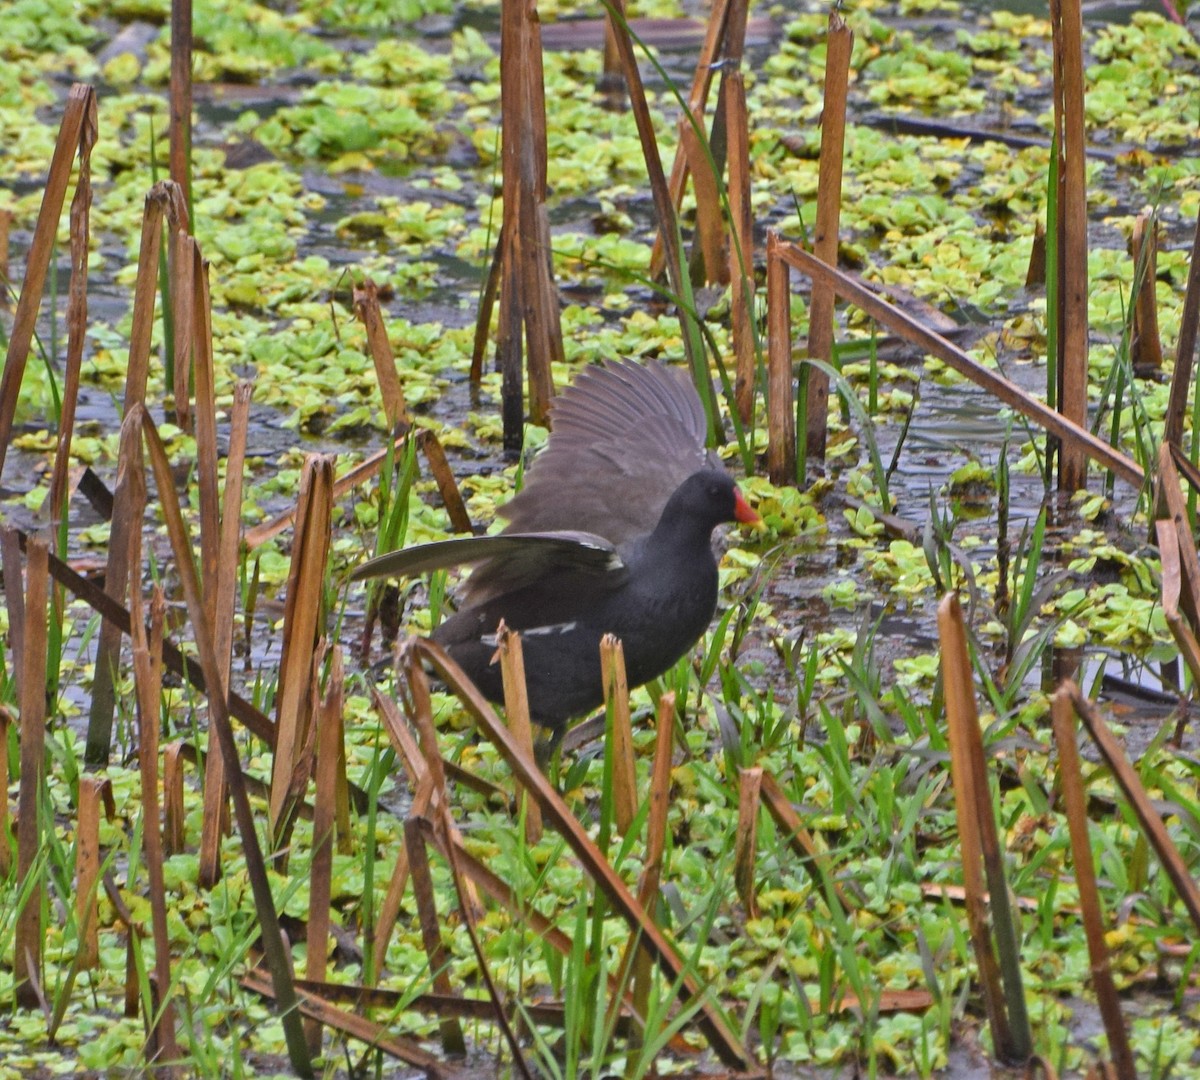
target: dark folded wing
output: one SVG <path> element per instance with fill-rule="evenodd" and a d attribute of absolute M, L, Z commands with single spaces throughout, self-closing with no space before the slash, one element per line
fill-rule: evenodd
<path fill-rule="evenodd" d="M 473 602 L 522 587 L 552 572 L 570 570 L 585 573 L 601 573 L 621 569 L 623 565 L 613 545 L 603 537 L 585 532 L 559 531 L 546 533 L 505 534 L 449 539 L 387 553 L 356 567 L 351 574 L 351 580 L 384 577 L 404 577 L 440 569 L 479 564 L 469 580 L 466 591 Z"/>
<path fill-rule="evenodd" d="M 533 460 L 522 492 L 497 512 L 510 521 L 504 532 L 528 533 L 564 529 L 580 529 L 605 537 L 617 545 L 652 531 L 671 493 L 691 474 L 715 461 L 705 451 L 706 423 L 703 407 L 686 371 L 653 362 L 644 365 L 620 360 L 588 368 L 553 402 L 551 416 L 553 429 L 545 449 Z"/>

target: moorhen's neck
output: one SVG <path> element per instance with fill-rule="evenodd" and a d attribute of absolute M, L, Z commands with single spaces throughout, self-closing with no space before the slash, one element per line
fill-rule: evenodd
<path fill-rule="evenodd" d="M 711 469 L 704 469 L 692 475 L 671 496 L 646 544 L 647 549 L 666 549 L 680 556 L 699 551 L 710 551 L 712 532 L 716 526 L 734 518 L 734 485 L 729 477 Z"/>

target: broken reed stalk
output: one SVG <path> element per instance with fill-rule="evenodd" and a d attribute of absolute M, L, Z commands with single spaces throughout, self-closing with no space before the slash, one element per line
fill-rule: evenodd
<path fill-rule="evenodd" d="M 435 798 L 434 782 L 419 746 L 410 729 L 401 717 L 395 703 L 381 693 L 377 687 L 372 687 L 372 697 L 377 711 L 383 722 L 393 748 L 406 771 L 412 796 L 409 816 L 426 817 Z M 372 950 L 376 961 L 373 973 L 376 977 L 381 970 L 388 942 L 398 914 L 408 873 L 407 858 L 402 848 L 374 933 Z M 482 911 L 477 895 L 468 881 L 469 902 L 474 910 Z M 450 831 L 456 844 L 462 840 L 452 825 Z M 501 794 L 507 802 L 507 795 L 495 788 L 486 795 Z M 368 954 L 368 946 L 364 944 L 364 954 Z M 405 702 L 411 711 L 412 702 Z"/>
<path fill-rule="evenodd" d="M 746 93 L 743 73 L 736 69 L 726 69 L 722 77 L 722 94 L 724 98 L 727 134 L 728 194 L 730 217 L 729 276 L 731 283 L 731 337 L 736 361 L 735 404 L 743 423 L 751 422 L 756 394 L 758 349 L 756 337 L 753 232 L 750 180 L 749 138 Z"/>
<path fill-rule="evenodd" d="M 1200 633 L 1200 558 L 1193 540 L 1179 476 L 1169 442 L 1160 444 L 1158 459 L 1158 479 L 1155 503 L 1156 519 L 1169 521 L 1174 527 L 1177 537 L 1177 547 L 1182 575 L 1182 586 L 1179 596 L 1179 603 L 1193 630 Z"/>
<path fill-rule="evenodd" d="M 210 733 L 215 729 L 226 764 L 231 797 L 262 934 L 263 948 L 269 967 L 292 1068 L 306 1080 L 314 1074 L 304 1034 L 296 1009 L 297 1003 L 290 966 L 256 830 L 256 823 L 237 755 L 222 678 L 213 642 L 204 619 L 202 598 L 191 553 L 190 539 L 184 526 L 167 454 L 151 418 L 141 405 L 133 407 L 127 420 L 140 423 L 154 472 L 158 495 L 185 597 L 203 677 L 210 692 L 208 698 Z"/>
<path fill-rule="evenodd" d="M 151 599 L 149 638 L 143 619 L 140 585 L 131 589 L 132 651 L 138 711 L 138 750 L 142 791 L 144 855 L 149 882 L 152 928 L 155 949 L 154 970 L 160 998 L 153 1016 L 147 1016 L 147 1024 L 155 1033 L 154 1043 L 159 1061 L 173 1062 L 178 1055 L 175 1032 L 174 1009 L 171 999 L 170 948 L 161 825 L 159 818 L 158 777 L 159 716 L 162 705 L 162 647 L 166 602 L 160 587 L 155 586 Z M 133 565 L 141 569 L 140 542 Z"/>
<path fill-rule="evenodd" d="M 1163 440 L 1177 446 L 1181 445 L 1189 393 L 1193 390 L 1191 377 L 1194 364 L 1197 330 L 1200 320 L 1200 209 L 1198 211 L 1189 262 L 1186 290 L 1181 316 L 1177 347 L 1164 428 Z M 1193 438 L 1191 446 L 1191 460 L 1193 464 L 1200 462 L 1200 438 Z M 1197 403 L 1193 411 L 1194 417 L 1200 414 L 1200 389 L 1196 389 Z M 1194 512 L 1194 494 L 1189 500 L 1189 509 Z M 1193 430 L 1200 426 L 1193 424 Z"/>
<path fill-rule="evenodd" d="M 453 989 L 448 972 L 450 959 L 441 939 L 441 922 L 439 918 L 429 865 L 425 840 L 416 818 L 411 816 L 404 822 L 404 841 L 421 937 L 428 961 L 431 983 L 436 993 L 452 996 Z M 443 1052 L 450 1055 L 464 1056 L 466 1049 L 461 1026 L 456 1018 L 445 1017 L 438 1021 Z"/>
<path fill-rule="evenodd" d="M 411 637 L 403 644 L 400 655 L 410 689 L 426 679 L 421 664 L 429 663 L 474 718 L 481 731 L 494 744 L 515 775 L 541 805 L 544 819 L 561 835 L 606 898 L 611 909 L 619 914 L 656 962 L 667 981 L 688 1001 L 697 1003 L 696 1019 L 716 1055 L 730 1067 L 754 1071 L 754 1060 L 696 978 L 594 844 L 589 835 L 533 761 L 529 761 L 493 709 L 456 663 L 434 642 Z M 433 739 L 431 719 L 428 737 Z M 422 723 L 422 739 L 427 737 Z M 413 708 L 419 718 L 420 708 Z"/>
<path fill-rule="evenodd" d="M 23 654 L 18 691 L 20 706 L 20 773 L 17 808 L 17 872 L 25 900 L 17 912 L 13 944 L 13 990 L 15 1003 L 22 1008 L 38 1008 L 42 981 L 42 875 L 35 869 L 41 849 L 43 823 L 41 808 L 45 766 L 48 564 L 48 542 L 42 535 L 28 540 L 23 611 Z M 19 576 L 7 588 L 19 589 Z"/>
<path fill-rule="evenodd" d="M 1058 778 L 1063 800 L 1063 810 L 1068 822 L 1080 908 L 1091 964 L 1091 979 L 1108 1039 L 1108 1051 L 1116 1071 L 1116 1080 L 1136 1080 L 1137 1073 L 1105 943 L 1105 932 L 1089 834 L 1085 792 L 1076 740 L 1075 717 L 1069 689 L 1061 685 L 1052 698 L 1052 723 L 1059 756 Z"/>
<path fill-rule="evenodd" d="M 1047 246 L 1045 225 L 1039 217 L 1035 222 L 1035 229 L 1031 244 L 1030 257 L 1025 280 L 1025 287 L 1030 290 L 1045 286 L 1046 282 Z"/>
<path fill-rule="evenodd" d="M 1084 104 L 1084 71 L 1081 0 L 1051 0 L 1050 7 L 1054 52 L 1054 114 L 1057 145 L 1059 149 L 1058 280 L 1047 285 L 1058 290 L 1059 322 L 1058 407 L 1064 418 L 1083 428 L 1087 421 L 1088 302 L 1087 245 L 1086 136 Z M 1064 441 L 1059 448 L 1059 489 L 1071 493 L 1086 486 L 1087 458 L 1082 446 Z"/>
<path fill-rule="evenodd" d="M 190 240 L 187 247 L 192 260 L 193 322 L 193 355 L 194 359 L 196 467 L 199 510 L 200 569 L 204 590 L 205 609 L 210 631 L 215 637 L 217 596 L 216 583 L 218 578 L 220 549 L 220 512 L 215 378 L 213 363 L 210 300 L 208 284 L 208 267 L 195 240 Z"/>
<path fill-rule="evenodd" d="M 167 221 L 168 230 L 174 230 L 177 222 L 186 217 L 180 189 L 170 181 L 153 185 L 145 199 L 130 335 L 123 417 L 145 401 L 157 285 L 157 270 L 163 219 Z M 84 760 L 93 767 L 108 763 L 115 701 L 114 680 L 120 655 L 121 631 L 111 620 L 104 620 L 98 635 Z M 129 575 L 128 559 L 129 530 L 141 527 L 141 520 L 134 521 L 129 512 L 122 465 L 131 453 L 138 453 L 136 428 L 127 434 L 123 428 L 115 489 L 104 590 L 107 597 L 120 606 L 124 601 Z"/>
<path fill-rule="evenodd" d="M 235 388 L 223 493 L 216 577 L 211 586 L 215 614 L 213 626 L 216 656 L 222 668 L 226 687 L 230 685 L 235 611 L 237 595 L 238 552 L 241 536 L 241 512 L 245 457 L 252 386 L 247 381 L 240 381 Z M 211 888 L 221 876 L 220 854 L 221 838 L 228 829 L 228 802 L 224 768 L 219 745 L 210 738 L 205 759 L 202 826 L 198 858 L 198 883 L 202 889 Z"/>
<path fill-rule="evenodd" d="M 1157 277 L 1157 214 L 1142 210 L 1135 219 L 1131 239 L 1131 253 L 1134 266 L 1134 289 L 1130 351 L 1131 363 L 1136 374 L 1148 374 L 1161 370 L 1163 362 L 1162 349 L 1158 326 L 1156 289 Z"/>
<path fill-rule="evenodd" d="M 961 609 L 956 594 L 947 593 L 937 607 L 946 714 L 951 755 L 951 773 L 962 854 L 965 899 L 970 936 L 976 956 L 988 1019 L 998 1057 L 1009 1064 L 1028 1061 L 1032 1047 L 1020 976 L 1016 938 L 1008 906 L 1007 885 L 1003 877 L 974 692 L 971 664 Z M 995 953 L 987 922 L 989 898 L 997 948 Z M 981 868 L 989 875 L 987 890 Z"/>
<path fill-rule="evenodd" d="M 184 194 L 186 204 L 191 204 L 191 123 L 192 101 L 192 0 L 171 0 L 171 41 L 169 139 L 170 176 Z"/>
<path fill-rule="evenodd" d="M 524 405 L 522 366 L 528 371 L 530 417 L 535 423 L 545 423 L 553 391 L 550 364 L 563 356 L 558 300 L 551 273 L 548 219 L 546 215 L 546 129 L 540 34 L 535 8 L 515 0 L 503 0 L 501 7 L 501 84 L 503 219 L 499 240 L 502 250 L 499 287 L 500 319 L 497 358 L 502 375 L 502 412 L 504 448 L 511 453 L 519 451 L 523 443 Z M 523 332 L 528 341 L 527 356 L 523 346 Z"/>
<path fill-rule="evenodd" d="M 791 331 L 791 291 L 788 265 L 779 255 L 780 236 L 776 230 L 768 230 L 766 263 L 768 347 L 767 354 L 767 467 L 770 481 L 777 486 L 799 482 L 796 470 L 796 450 Z"/>
<path fill-rule="evenodd" d="M 601 673 L 606 709 L 611 717 L 612 795 L 615 821 L 622 836 L 628 832 L 636 815 L 638 801 L 637 797 L 628 686 L 622 642 L 611 634 L 602 636 L 600 647 Z"/>
<path fill-rule="evenodd" d="M 24 277 L 9 336 L 3 374 L 0 378 L 0 472 L 1 476 L 10 440 L 19 394 L 35 330 L 47 273 L 56 238 L 57 228 L 72 170 L 72 164 L 84 138 L 94 143 L 96 127 L 96 102 L 94 90 L 89 86 L 77 82 L 70 89 L 46 181 L 38 216 L 26 261 Z"/>
<path fill-rule="evenodd" d="M 310 890 L 308 919 L 306 931 L 306 978 L 316 980 L 325 979 L 329 936 L 334 838 L 336 821 L 338 764 L 342 749 L 342 729 L 340 721 L 344 695 L 344 673 L 341 647 L 336 645 L 332 651 L 330 671 L 325 694 L 317 711 L 315 790 L 313 801 L 312 851 L 309 874 Z M 319 1057 L 321 1050 L 321 1025 L 314 1020 L 305 1025 L 311 1054 Z"/>
<path fill-rule="evenodd" d="M 718 179 L 709 165 L 710 160 L 695 129 L 687 118 L 681 118 L 678 125 L 681 149 L 693 180 L 693 188 L 696 211 L 695 240 L 703 266 L 704 280 L 717 284 L 728 284 L 730 276 L 729 262 L 724 254 L 725 240 Z"/>
<path fill-rule="evenodd" d="M 167 227 L 167 279 L 170 294 L 171 328 L 173 348 L 164 377 L 170 383 L 171 409 L 176 423 L 185 431 L 192 431 L 192 422 L 190 397 L 195 341 L 195 316 L 196 294 L 194 276 L 198 260 L 195 255 L 195 242 L 188 234 L 181 220 Z"/>
<path fill-rule="evenodd" d="M 665 692 L 658 701 L 655 751 L 650 786 L 645 861 L 638 885 L 637 899 L 651 918 L 655 918 L 665 849 L 669 807 L 676 698 L 674 692 Z M 644 1018 L 648 1011 L 652 986 L 651 958 L 647 951 L 637 948 L 632 971 L 632 997 L 635 1014 Z M 636 942 L 631 939 L 628 949 L 636 949 Z M 627 959 L 622 962 L 620 969 L 626 969 Z"/>
<path fill-rule="evenodd" d="M 1084 428 L 1022 390 L 1009 380 L 978 363 L 946 339 L 882 298 L 856 277 L 826 265 L 798 246 L 789 242 L 779 244 L 780 257 L 792 267 L 812 279 L 831 283 L 837 296 L 854 304 L 892 332 L 932 354 L 1009 406 L 1062 440 L 1078 446 L 1080 451 L 1137 488 L 1144 482 L 1144 472 L 1138 464 Z"/>
<path fill-rule="evenodd" d="M 164 806 L 163 841 L 166 854 L 171 855 L 182 853 L 186 847 L 186 841 L 184 763 L 186 759 L 186 745 L 180 740 L 174 740 L 163 748 L 163 794 Z"/>
<path fill-rule="evenodd" d="M 378 1050 L 423 1072 L 429 1080 L 460 1080 L 462 1073 L 460 1069 L 445 1064 L 441 1059 L 425 1050 L 416 1041 L 391 1033 L 389 1025 L 376 1023 L 355 1013 L 339 1009 L 328 1001 L 325 996 L 313 992 L 314 985 L 305 981 L 297 996 L 299 1010 L 304 1017 L 345 1034 L 366 1044 L 372 1052 Z M 241 979 L 240 984 L 270 1000 L 276 1000 L 272 985 L 259 970 L 250 970 Z M 362 995 L 362 990 L 355 988 L 355 993 Z M 391 1003 L 390 1009 L 395 1012 L 395 1004 Z M 318 984 L 327 987 L 331 984 Z"/>
<path fill-rule="evenodd" d="M 331 534 L 333 471 L 332 458 L 312 454 L 304 461 L 296 514 L 296 528 L 284 610 L 284 629 L 278 681 L 275 752 L 272 767 L 270 819 L 275 845 L 283 846 L 294 818 L 295 806 L 307 783 L 311 759 L 312 718 L 315 705 L 313 691 L 325 606 L 324 592 Z"/>
<path fill-rule="evenodd" d="M 828 28 L 815 230 L 813 240 L 813 255 L 826 265 L 836 267 L 838 259 L 838 240 L 844 159 L 844 141 L 849 69 L 854 36 L 837 10 L 830 12 Z M 829 379 L 825 372 L 806 364 L 801 377 L 801 400 L 805 402 L 805 455 L 823 463 L 825 457 L 828 416 Z M 808 357 L 832 363 L 835 292 L 827 283 L 814 278 L 809 313 Z"/>
<path fill-rule="evenodd" d="M 734 881 L 747 919 L 754 919 L 758 917 L 755 882 L 755 869 L 757 854 L 757 828 L 761 799 L 763 769 L 756 766 L 739 770 L 739 808 L 735 842 L 734 865 Z"/>
<path fill-rule="evenodd" d="M 442 445 L 433 429 L 422 429 L 417 436 L 417 445 L 424 455 L 450 519 L 451 527 L 454 532 L 468 534 L 474 531 L 466 506 Z"/>
<path fill-rule="evenodd" d="M 1168 519 L 1160 519 L 1154 523 L 1160 557 L 1161 599 L 1164 617 L 1185 663 L 1195 682 L 1200 683 L 1200 643 L 1192 629 L 1179 613 L 1179 602 L 1182 590 L 1182 571 L 1178 533 L 1174 522 Z"/>
<path fill-rule="evenodd" d="M 410 426 L 411 422 L 396 366 L 394 354 L 387 333 L 379 301 L 377 284 L 369 277 L 352 287 L 352 300 L 355 312 L 365 327 L 369 352 L 373 360 L 385 415 L 389 429 L 399 435 Z"/>
<path fill-rule="evenodd" d="M 1063 687 L 1069 692 L 1076 713 L 1080 717 L 1134 812 L 1148 840 L 1197 930 L 1200 934 L 1200 887 L 1191 875 L 1187 864 L 1176 847 L 1136 772 L 1116 739 L 1076 685 L 1068 681 Z"/>
<path fill-rule="evenodd" d="M 142 601 L 141 578 L 143 561 L 141 528 L 129 530 L 128 565 L 132 568 L 134 581 L 130 589 L 130 634 L 138 723 L 138 755 L 143 805 L 143 847 L 149 887 L 153 938 L 155 947 L 154 975 L 162 998 L 157 1005 L 145 1001 L 147 1029 L 155 1032 L 151 1042 L 160 1060 L 174 1061 L 178 1056 L 173 1005 L 170 996 L 170 944 L 168 928 L 162 826 L 159 815 L 158 784 L 159 727 L 162 705 L 162 663 L 166 602 L 161 587 L 155 586 L 151 595 L 149 634 Z M 132 518 L 141 523 L 145 507 L 146 493 L 144 466 L 140 453 L 130 452 L 126 460 L 127 507 Z M 182 787 L 180 783 L 178 837 L 182 848 Z M 128 445 L 126 428 L 137 436 L 134 423 L 123 425 L 122 442 Z"/>
<path fill-rule="evenodd" d="M 406 845 L 400 845 L 384 899 L 376 916 L 371 945 L 373 962 L 363 979 L 370 985 L 376 984 L 385 966 L 387 949 L 399 915 L 409 876 L 408 854 Z M 428 814 L 433 792 L 432 780 L 426 774 L 413 791 L 410 815 L 423 818 Z"/>
<path fill-rule="evenodd" d="M 468 883 L 457 855 L 457 829 L 452 818 L 445 773 L 433 722 L 428 680 L 419 664 L 416 668 L 409 666 L 407 670 L 412 719 L 417 729 L 424 763 L 433 782 L 434 795 L 432 827 L 449 866 L 463 923 L 468 933 L 485 989 L 494 1009 L 494 1017 L 521 1076 L 532 1080 L 532 1074 L 523 1056 L 520 1044 L 508 1019 L 504 1001 L 493 980 L 488 959 L 479 940 L 476 924 L 482 913 L 473 890 L 467 888 Z M 535 764 L 534 772 L 541 775 Z"/>
<path fill-rule="evenodd" d="M 683 301 L 692 294 L 681 249 L 678 219 L 663 169 L 652 118 L 642 82 L 627 21 L 619 10 L 604 0 L 621 64 L 645 162 L 659 229 L 659 235 L 663 240 L 669 287 L 674 299 L 688 365 L 705 408 L 710 441 L 716 438 L 716 420 L 700 331 L 693 314 Z"/>
<path fill-rule="evenodd" d="M 499 654 L 505 703 L 505 715 L 514 737 L 527 755 L 533 758 L 534 749 L 521 640 L 518 632 L 512 630 L 501 620 L 497 632 L 497 650 Z M 521 801 L 524 805 L 526 842 L 535 846 L 541 840 L 543 829 L 540 809 L 534 801 L 522 793 Z"/>
<path fill-rule="evenodd" d="M 7 208 L 0 208 L 0 310 L 6 311 L 10 308 L 9 293 L 11 287 L 10 264 L 10 234 L 14 216 L 13 210 Z"/>
<path fill-rule="evenodd" d="M 66 520 L 67 479 L 79 388 L 83 350 L 87 332 L 87 282 L 92 192 L 90 166 L 90 157 L 97 135 L 94 97 L 93 104 L 81 129 L 78 145 L 78 176 L 70 211 L 70 275 L 67 313 L 68 339 L 60 415 L 47 509 L 51 522 L 58 526 Z M 56 596 L 56 607 L 62 607 Z"/>
<path fill-rule="evenodd" d="M 681 121 L 681 128 L 693 129 L 689 116 L 701 126 L 713 77 L 717 69 L 716 62 L 724 40 L 729 10 L 729 0 L 714 0 L 708 18 L 705 39 L 698 56 L 692 84 L 686 103 L 686 114 Z M 699 174 L 699 170 L 693 170 L 693 163 L 681 138 L 676 150 L 668 183 L 669 196 L 676 212 L 680 209 L 689 173 Z M 659 278 L 664 270 L 665 250 L 663 233 L 660 228 L 656 235 L 650 261 L 649 276 L 653 279 Z M 616 43 L 611 20 L 606 30 L 606 45 L 610 39 L 615 51 Z M 712 175 L 706 167 L 705 172 Z"/>
<path fill-rule="evenodd" d="M 109 779 L 90 774 L 79 776 L 75 861 L 75 911 L 78 930 L 78 943 L 73 965 L 77 970 L 90 970 L 99 964 L 98 917 L 97 888 L 99 883 L 100 849 L 99 838 L 100 811 L 107 791 L 107 802 L 112 803 L 111 784 Z"/>
<path fill-rule="evenodd" d="M 0 801 L 0 877 L 7 877 L 10 871 L 12 862 L 12 835 L 7 794 Z M 0 746 L 5 747 L 5 752 L 0 753 L 0 792 L 7 793 L 9 786 L 9 775 L 7 747 L 10 728 L 14 721 L 12 715 L 7 708 L 0 706 Z M 15 576 L 9 576 L 6 572 L 5 579 L 11 583 L 20 579 Z M 14 657 L 14 670 L 20 670 L 20 662 Z M 12 626 L 10 614 L 10 627 Z"/>

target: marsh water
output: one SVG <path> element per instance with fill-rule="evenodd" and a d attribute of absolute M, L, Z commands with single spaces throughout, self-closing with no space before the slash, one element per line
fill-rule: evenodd
<path fill-rule="evenodd" d="M 302 65 L 196 82 L 194 148 L 207 158 L 196 232 L 212 227 L 200 216 L 239 178 L 264 165 L 287 173 L 300 220 L 287 225 L 296 247 L 288 263 L 319 260 L 302 301 L 236 293 L 215 316 L 224 381 L 255 375 L 272 388 L 252 410 L 248 455 L 261 518 L 290 507 L 295 491 L 268 482 L 307 453 L 362 456 L 384 441 L 379 421 L 338 426 L 356 400 L 330 390 L 331 408 L 298 415 L 258 346 L 265 341 L 338 331 L 349 318 L 345 274 L 363 267 L 401 282 L 385 301 L 385 316 L 414 328 L 413 362 L 437 389 L 421 395 L 413 410 L 463 437 L 446 440 L 453 468 L 468 489 L 512 466 L 495 435 L 494 381 L 479 392 L 466 379 L 461 345 L 474 325 L 488 258 L 458 232 L 421 238 L 419 250 L 397 250 L 393 239 L 344 222 L 416 203 L 461 214 L 465 230 L 487 229 L 499 178 L 471 129 L 497 100 L 486 84 L 484 59 L 457 60 L 447 86 L 463 98 L 441 121 L 446 134 L 430 152 L 368 161 L 308 154 L 265 134 L 275 119 L 311 100 L 324 84 L 320 69 Z M 1057 547 L 1085 530 L 1112 553 L 1064 584 L 1086 588 L 1121 571 L 1119 555 L 1146 547 L 1146 525 L 1132 525 L 1140 494 L 1117 482 L 1108 501 L 1084 524 L 1075 506 L 1052 495 L 1037 469 L 1014 467 L 1031 433 L 972 383 L 946 380 L 911 348 L 882 336 L 874 343 L 890 402 L 869 425 L 898 516 L 911 527 L 906 540 L 919 552 L 936 516 L 953 520 L 952 538 L 978 567 L 991 566 L 1001 545 L 1011 554 L 1044 505 L 1052 514 L 1043 575 L 1057 570 Z M 786 701 L 795 693 L 786 657 L 837 632 L 871 643 L 871 664 L 888 679 L 938 650 L 931 589 L 904 590 L 877 556 L 893 538 L 864 534 L 855 519 L 854 475 L 868 472 L 869 441 L 852 420 L 826 470 L 812 469 L 808 479 L 822 490 L 817 527 L 775 538 L 764 569 L 733 586 L 729 599 L 744 600 L 760 587 L 772 619 L 750 623 L 739 658 L 755 683 Z M 1049 144 L 1045 116 L 1051 101 L 1045 66 L 1028 47 L 1011 55 L 993 47 L 1019 70 L 999 92 L 982 69 L 965 82 L 977 96 L 962 110 L 850 92 L 852 140 L 884 140 L 855 160 L 864 169 L 927 154 L 935 171 L 954 147 L 1008 139 L 1012 147 Z M 1011 289 L 1001 298 L 962 293 L 954 278 L 942 289 L 907 298 L 966 348 L 987 341 L 987 353 L 1002 371 L 1031 393 L 1045 391 L 1045 367 L 1020 330 L 1045 312 L 1042 289 Z M 1120 710 L 1134 752 L 1154 738 L 1176 705 L 1163 688 L 1162 651 L 1092 640 L 1066 654 L 1051 654 L 1026 676 L 1032 686 L 1074 670 L 1089 690 Z M 654 207 L 629 140 L 600 193 L 568 176 L 548 207 L 555 236 L 597 238 L 616 230 L 631 243 L 648 244 L 654 233 Z M 343 56 L 364 55 L 383 38 L 415 42 L 430 53 L 451 56 L 466 29 L 495 50 L 500 35 L 497 11 L 466 6 L 369 32 L 323 28 L 313 36 Z M 592 307 L 605 331 L 626 325 L 634 314 L 669 315 L 670 307 L 653 287 L 629 274 L 604 274 L 566 258 L 556 265 L 563 307 Z M 1125 248 L 1122 218 L 1146 203 L 1142 167 L 1116 161 L 1133 147 L 1118 134 L 1095 142 L 1090 242 L 1109 253 Z M 115 213 L 96 228 L 99 270 L 89 281 L 89 317 L 99 327 L 89 350 L 107 349 L 129 320 L 131 233 L 115 228 Z M 988 163 L 972 158 L 931 185 L 948 204 L 976 204 L 964 229 L 1010 236 L 1029 258 L 1021 192 L 992 200 Z M 951 57 L 991 24 L 992 4 L 947 8 L 915 4 L 877 8 L 879 22 Z M 791 78 L 781 58 L 802 67 L 801 45 L 786 53 L 789 36 L 809 47 L 800 16 L 824 16 L 825 8 L 788 3 L 751 15 L 746 66 L 757 82 Z M 811 84 L 761 99 L 765 173 L 789 155 L 812 159 L 819 136 Z M 692 17 L 639 26 L 675 85 L 690 84 L 703 11 L 687 8 Z M 94 20 L 103 38 L 88 47 L 105 65 L 130 55 L 149 65 L 165 29 L 135 15 Z M 919 229 L 890 219 L 878 224 L 851 223 L 842 257 L 860 271 L 889 267 L 891 246 Z M 86 378 L 77 415 L 81 435 L 111 435 L 120 424 L 120 381 L 98 372 Z M 755 241 L 760 253 L 768 226 L 804 236 L 808 193 L 778 185 L 755 203 Z M 4 479 L 8 520 L 33 526 L 39 514 L 21 501 L 43 466 L 41 448 L 16 449 Z M 546 17 L 545 42 L 551 53 L 593 55 L 603 42 L 598 19 L 572 24 Z M 1013 462 L 1007 499 L 949 489 L 953 473 L 972 462 L 993 476 L 1002 454 Z M 280 611 L 280 592 L 266 597 L 241 670 L 253 672 L 278 660 L 270 619 Z M 1159 231 L 1163 252 L 1184 252 L 1191 244 L 1192 215 L 1167 191 Z M 969 1033 L 953 1046 L 944 1076 L 987 1076 L 987 1058 Z M 258 289 L 261 261 L 248 250 L 214 261 L 214 275 L 227 287 L 242 275 Z M 81 563 L 102 556 L 85 534 L 100 518 L 79 500 L 72 519 L 72 553 Z M 1089 29 L 1126 22 L 1155 5 L 1105 4 L 1085 10 Z M 102 203 L 126 169 L 118 153 L 109 155 L 96 186 Z M 861 365 L 864 336 L 853 320 L 838 329 L 849 362 Z M 1098 1027 L 1092 1007 L 1072 1001 L 1074 1034 L 1088 1040 Z M 1150 148 L 1172 162 L 1197 156 L 1200 138 Z M 672 116 L 667 83 L 648 63 L 642 72 L 662 111 Z M 51 356 L 61 353 L 61 328 L 48 314 L 40 330 Z M 30 174 L 10 182 L 14 198 L 36 193 L 42 180 Z M 357 640 L 363 611 L 352 606 L 342 627 L 346 642 Z M 132 142 L 128 114 L 114 130 L 101 128 L 100 139 Z M 30 232 L 19 223 L 12 236 L 14 264 L 19 266 Z M 857 1073 L 784 1067 L 777 1076 L 843 1076 Z M 936 122 L 940 133 L 893 135 L 898 125 Z M 1168 261 L 1163 286 L 1179 300 L 1179 263 Z M 460 343 L 453 363 L 439 361 L 438 338 Z M 1041 6 L 1009 2 L 1003 10 L 1042 18 Z M 721 289 L 700 290 L 719 324 Z M 67 266 L 59 251 L 56 296 L 67 295 Z M 31 436 L 46 426 L 40 417 L 26 416 L 20 432 Z M 128 93 L 128 85 L 100 82 L 100 96 Z M 425 266 L 408 289 L 403 268 L 413 261 Z M 112 461 L 101 453 L 96 470 L 112 482 Z M 795 309 L 804 310 L 807 285 L 795 282 Z M 473 1062 L 472 1075 L 491 1075 L 490 1062 Z M 670 343 L 654 352 L 678 360 L 678 348 Z M 550 129 L 563 102 L 547 102 Z M 1194 750 L 1198 735 L 1185 725 L 1185 745 Z M 590 61 L 574 77 L 595 81 Z M 932 693 L 932 676 L 913 693 Z M 144 89 L 162 97 L 161 81 Z M 931 226 L 942 209 L 929 204 Z M 1098 336 L 1120 337 L 1109 325 Z"/>

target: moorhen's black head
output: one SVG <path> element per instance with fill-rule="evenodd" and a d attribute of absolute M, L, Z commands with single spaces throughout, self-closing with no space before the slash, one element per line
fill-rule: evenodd
<path fill-rule="evenodd" d="M 756 523 L 761 519 L 747 502 L 731 476 L 723 470 L 705 467 L 692 474 L 673 492 L 665 507 L 654 532 L 658 535 L 665 532 L 700 537 L 707 541 L 715 527 L 726 522 Z"/>

